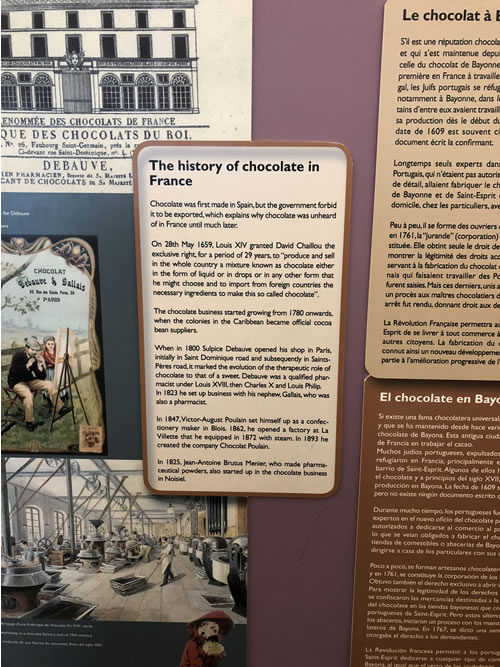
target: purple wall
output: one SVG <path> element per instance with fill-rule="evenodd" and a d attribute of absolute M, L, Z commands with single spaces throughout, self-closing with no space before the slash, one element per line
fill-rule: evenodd
<path fill-rule="evenodd" d="M 248 637 L 248 667 L 348 667 L 349 659 L 362 403 L 362 384 L 364 377 L 364 348 L 375 165 L 378 95 L 383 16 L 383 0 L 254 0 L 253 107 L 253 140 L 337 141 L 345 144 L 352 154 L 354 166 L 353 180 L 347 345 L 345 353 L 344 428 L 342 447 L 342 479 L 338 494 L 326 500 L 251 499 L 250 506 L 251 556 L 249 576 L 251 580 Z"/>

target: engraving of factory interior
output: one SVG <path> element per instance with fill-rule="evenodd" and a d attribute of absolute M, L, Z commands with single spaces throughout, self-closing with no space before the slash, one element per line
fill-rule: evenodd
<path fill-rule="evenodd" d="M 2 457 L 2 616 L 11 619 L 33 619 L 186 622 L 216 609 L 226 612 L 235 623 L 246 623 L 248 545 L 247 522 L 247 502 L 246 498 L 211 496 L 154 496 L 143 486 L 142 461 L 63 458 L 24 458 Z"/>
<path fill-rule="evenodd" d="M 5 0 L 2 4 L 2 46 L 1 109 L 8 112 L 23 111 L 81 114 L 99 113 L 140 112 L 198 113 L 198 94 L 195 7 L 197 0 L 45 0 Z"/>

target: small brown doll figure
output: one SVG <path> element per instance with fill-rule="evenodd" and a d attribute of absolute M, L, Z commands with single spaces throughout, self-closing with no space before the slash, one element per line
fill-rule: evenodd
<path fill-rule="evenodd" d="M 217 667 L 220 661 L 226 654 L 223 646 L 220 642 L 221 638 L 231 630 L 234 624 L 231 618 L 224 611 L 213 611 L 191 622 L 186 626 L 188 631 L 191 635 L 191 639 L 187 642 L 181 660 L 180 667 Z"/>

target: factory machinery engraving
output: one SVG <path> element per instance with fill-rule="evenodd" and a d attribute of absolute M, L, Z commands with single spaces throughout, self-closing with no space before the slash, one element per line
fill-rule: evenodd
<path fill-rule="evenodd" d="M 206 497 L 153 497 L 143 485 L 141 461 L 61 458 L 16 458 L 3 456 L 2 461 L 2 618 L 43 619 L 184 622 L 215 609 L 223 610 L 237 623 L 246 623 L 248 543 L 246 498 Z"/>

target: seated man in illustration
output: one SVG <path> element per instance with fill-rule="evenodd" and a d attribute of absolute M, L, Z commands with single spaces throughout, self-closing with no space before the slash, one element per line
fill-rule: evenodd
<path fill-rule="evenodd" d="M 18 545 L 19 554 L 26 562 L 30 563 L 35 561 L 35 554 L 33 549 L 29 547 L 27 540 L 19 540 Z"/>
<path fill-rule="evenodd" d="M 9 386 L 23 401 L 25 423 L 28 431 L 34 431 L 35 427 L 33 392 L 40 390 L 48 393 L 51 404 L 56 406 L 56 411 L 60 417 L 70 411 L 57 396 L 57 389 L 52 381 L 48 380 L 44 362 L 37 354 L 41 351 L 41 346 L 36 336 L 25 337 L 25 348 L 13 355 L 7 381 Z"/>
<path fill-rule="evenodd" d="M 126 557 L 128 561 L 133 562 L 137 561 L 139 558 L 139 542 L 137 538 L 137 534 L 134 530 L 134 532 L 127 540 L 125 544 L 126 553 Z"/>

